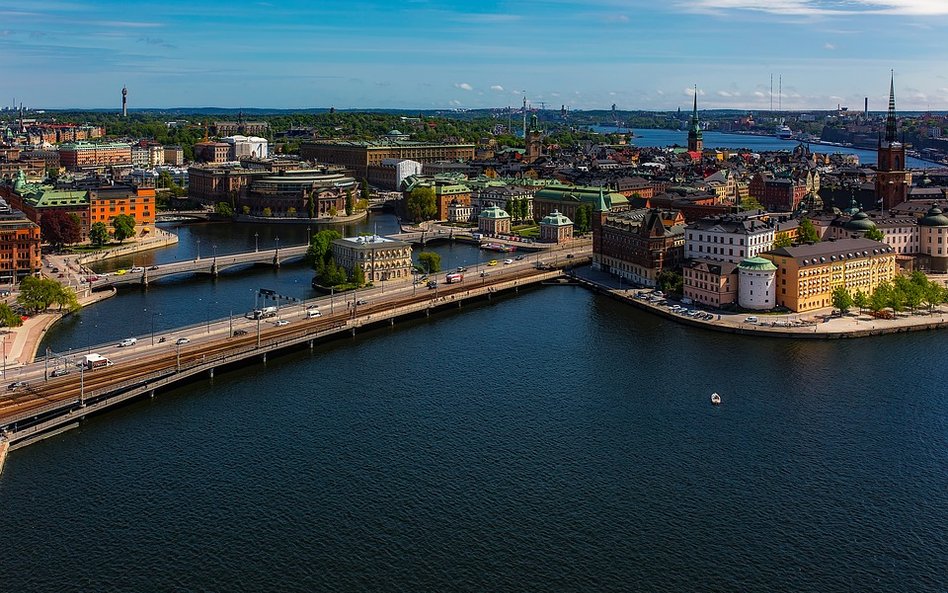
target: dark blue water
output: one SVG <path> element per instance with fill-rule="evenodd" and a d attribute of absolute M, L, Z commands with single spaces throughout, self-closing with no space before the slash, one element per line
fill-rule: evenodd
<path fill-rule="evenodd" d="M 710 149 L 745 149 L 758 152 L 773 151 L 792 151 L 799 143 L 794 140 L 782 140 L 775 137 L 724 133 L 707 131 L 703 133 L 704 147 Z M 687 130 L 647 129 L 633 129 L 634 135 L 632 144 L 639 147 L 687 146 Z M 836 153 L 857 155 L 862 165 L 875 165 L 877 160 L 877 151 L 846 147 L 813 144 L 809 147 L 814 152 L 831 154 Z M 907 156 L 905 165 L 914 169 L 935 168 L 941 165 Z M 604 126 L 592 126 L 598 132 L 614 132 L 617 128 Z"/>
<path fill-rule="evenodd" d="M 948 405 L 941 375 L 945 335 L 928 332 L 848 343 L 751 339 L 684 328 L 573 287 L 545 287 L 507 298 L 331 343 L 196 383 L 85 422 L 79 429 L 12 454 L 0 479 L 0 538 L 8 547 L 0 559 L 0 583 L 8 591 L 821 591 L 945 591 L 948 586 Z M 711 390 L 722 393 L 725 404 L 713 408 L 707 400 Z"/>

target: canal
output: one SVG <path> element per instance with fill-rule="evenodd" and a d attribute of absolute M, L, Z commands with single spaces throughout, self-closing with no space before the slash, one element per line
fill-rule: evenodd
<path fill-rule="evenodd" d="M 770 340 L 713 333 L 676 325 L 576 287 L 552 286 L 326 343 L 175 389 L 84 422 L 80 428 L 11 454 L 0 480 L 0 536 L 12 549 L 0 558 L 0 580 L 9 591 L 447 591 L 945 591 L 948 550 L 948 406 L 943 385 L 945 334 L 919 333 L 848 342 Z M 250 280 L 186 281 L 145 291 L 130 291 L 81 313 L 115 336 L 143 330 L 152 306 L 180 321 L 200 319 L 202 299 L 246 308 L 257 285 L 306 288 L 307 270 L 254 271 Z M 62 326 L 52 344 L 79 344 L 86 330 Z M 442 252 L 453 264 L 478 255 L 455 247 Z M 711 391 L 723 394 L 723 406 L 709 405 Z"/>

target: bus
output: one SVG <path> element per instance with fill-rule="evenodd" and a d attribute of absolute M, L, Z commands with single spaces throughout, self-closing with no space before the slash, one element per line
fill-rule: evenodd
<path fill-rule="evenodd" d="M 463 274 L 459 273 L 448 273 L 445 278 L 445 282 L 448 284 L 458 283 L 463 281 Z"/>

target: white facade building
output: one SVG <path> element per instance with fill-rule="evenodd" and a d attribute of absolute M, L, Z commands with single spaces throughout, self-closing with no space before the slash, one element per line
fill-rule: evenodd
<path fill-rule="evenodd" d="M 756 257 L 760 253 L 770 250 L 773 246 L 775 231 L 773 225 L 758 218 L 731 216 L 701 219 L 685 227 L 685 258 L 727 262 L 738 264 L 744 259 Z"/>
<path fill-rule="evenodd" d="M 738 266 L 738 303 L 741 308 L 753 310 L 768 310 L 774 308 L 775 304 L 776 288 L 775 284 L 777 267 L 769 260 L 758 257 L 744 259 Z"/>
<path fill-rule="evenodd" d="M 249 136 L 235 135 L 222 138 L 220 141 L 231 145 L 230 154 L 230 160 L 234 161 L 238 161 L 243 158 L 251 158 L 264 159 L 268 158 L 268 141 L 264 138 Z"/>

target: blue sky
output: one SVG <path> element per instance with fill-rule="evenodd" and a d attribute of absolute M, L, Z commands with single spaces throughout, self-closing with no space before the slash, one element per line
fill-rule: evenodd
<path fill-rule="evenodd" d="M 948 110 L 948 42 L 948 0 L 481 0 L 476 2 L 411 0 L 220 1 L 0 0 L 0 80 L 6 82 L 0 104 L 9 105 L 14 98 L 34 107 L 107 107 L 119 104 L 122 84 L 128 84 L 130 107 L 221 107 L 461 108 L 519 106 L 524 92 L 531 103 L 577 108 L 670 109 L 689 106 L 691 85 L 698 84 L 700 107 L 759 109 L 770 107 L 770 75 L 783 78 L 783 95 L 773 101 L 787 109 L 860 107 L 868 95 L 871 109 L 885 109 L 889 69 L 895 69 L 899 109 Z"/>

